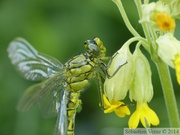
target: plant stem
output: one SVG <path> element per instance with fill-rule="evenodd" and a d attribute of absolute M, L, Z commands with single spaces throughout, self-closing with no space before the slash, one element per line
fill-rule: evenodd
<path fill-rule="evenodd" d="M 129 45 L 128 46 L 132 43 L 136 41 L 138 41 L 142 44 L 140 45 L 143 45 L 146 50 L 149 51 L 150 51 L 149 48 L 148 43 L 147 45 L 147 40 L 145 38 L 141 37 L 133 37 L 131 38 L 125 42 L 123 46 Z"/>
<path fill-rule="evenodd" d="M 171 79 L 168 66 L 164 63 L 162 61 L 158 61 L 157 63 L 156 61 L 156 64 L 159 74 L 161 82 L 161 83 L 163 90 L 165 101 L 168 114 L 170 125 L 171 127 L 176 128 L 180 127 L 179 117 L 178 110 L 177 106 L 174 92 Z"/>
<path fill-rule="evenodd" d="M 126 25 L 126 26 L 131 33 L 136 37 L 140 37 L 139 33 L 134 29 L 129 20 L 123 6 L 121 0 L 112 0 L 117 6 L 125 23 Z"/>
<path fill-rule="evenodd" d="M 134 0 L 138 11 L 139 17 L 141 20 L 142 18 L 142 13 L 141 4 L 142 6 L 141 0 Z M 148 31 L 148 27 L 145 23 L 141 23 L 141 25 L 142 25 L 145 36 L 148 41 L 151 41 L 151 39 L 150 35 Z"/>

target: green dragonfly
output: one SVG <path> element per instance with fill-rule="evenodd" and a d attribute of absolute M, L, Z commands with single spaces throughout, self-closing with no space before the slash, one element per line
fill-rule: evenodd
<path fill-rule="evenodd" d="M 54 135 L 74 135 L 75 121 L 75 117 L 77 110 L 81 107 L 80 92 L 85 89 L 88 84 L 90 79 L 96 77 L 98 78 L 98 82 L 100 97 L 100 103 L 103 107 L 102 94 L 102 86 L 105 79 L 106 74 L 107 74 L 106 70 L 107 68 L 104 62 L 109 57 L 105 57 L 106 49 L 100 39 L 96 37 L 92 40 L 85 41 L 84 45 L 86 49 L 86 52 L 78 55 L 67 61 L 64 65 L 56 59 L 50 56 L 37 52 L 25 39 L 21 38 L 17 38 L 11 42 L 8 48 L 8 54 L 12 64 L 13 64 L 22 77 L 28 80 L 35 81 L 41 81 L 41 82 L 31 86 L 26 90 L 20 101 L 17 108 L 21 111 L 25 111 L 31 108 L 34 104 L 39 103 L 42 111 L 46 115 L 57 115 L 57 119 L 55 128 Z"/>

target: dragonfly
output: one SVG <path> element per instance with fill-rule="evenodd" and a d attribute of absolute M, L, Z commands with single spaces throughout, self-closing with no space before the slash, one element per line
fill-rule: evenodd
<path fill-rule="evenodd" d="M 105 79 L 107 66 L 106 67 L 105 61 L 109 58 L 105 56 L 106 49 L 103 43 L 100 39 L 96 37 L 91 40 L 87 40 L 84 42 L 85 52 L 75 56 L 70 59 L 64 64 L 63 64 L 58 60 L 48 55 L 39 52 L 31 46 L 29 42 L 24 39 L 19 37 L 13 40 L 9 45 L 7 51 L 11 62 L 22 77 L 28 80 L 35 81 L 40 81 L 40 82 L 31 86 L 25 91 L 18 104 L 17 108 L 21 111 L 26 111 L 30 109 L 34 104 L 40 104 L 41 110 L 45 116 L 49 116 L 53 115 L 57 117 L 56 123 L 53 135 L 74 135 L 75 125 L 75 116 L 82 103 L 80 97 L 81 91 L 85 89 L 92 78 L 97 78 L 98 82 L 98 89 L 100 97 L 100 106 L 103 106 L 102 93 L 103 95 L 103 83 Z"/>

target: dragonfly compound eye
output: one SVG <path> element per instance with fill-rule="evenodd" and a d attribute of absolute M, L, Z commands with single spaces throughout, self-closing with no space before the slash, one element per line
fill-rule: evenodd
<path fill-rule="evenodd" d="M 96 42 L 97 41 L 91 40 L 86 40 L 84 43 L 85 48 L 89 51 L 88 52 L 96 56 L 99 56 L 100 52 L 100 49 Z"/>
<path fill-rule="evenodd" d="M 88 45 L 88 48 L 92 54 L 96 55 L 94 56 L 99 56 L 100 52 L 100 48 L 95 44 L 91 43 Z"/>

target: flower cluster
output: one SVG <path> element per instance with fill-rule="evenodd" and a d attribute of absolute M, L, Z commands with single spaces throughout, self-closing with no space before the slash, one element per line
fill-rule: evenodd
<path fill-rule="evenodd" d="M 140 21 L 140 23 L 146 23 L 152 27 L 151 29 L 161 32 L 164 32 L 155 37 L 157 38 L 155 40 L 155 41 L 157 45 L 157 50 L 156 52 L 159 57 L 168 65 L 176 70 L 176 74 L 178 83 L 180 84 L 180 41 L 179 41 L 174 37 L 173 33 L 176 25 L 175 24 L 175 19 L 180 19 L 180 1 L 178 0 L 159 0 L 157 3 L 153 2 L 148 4 L 144 4 L 142 5 L 142 9 L 143 13 L 142 18 Z"/>
<path fill-rule="evenodd" d="M 136 110 L 132 114 L 130 117 L 128 124 L 130 128 L 136 128 L 141 120 L 141 122 L 144 127 L 150 127 L 151 125 L 155 126 L 159 125 L 160 121 L 157 115 L 147 104 L 152 100 L 153 96 L 153 88 L 151 78 L 151 69 L 148 61 L 146 57 L 141 50 L 141 46 L 145 48 L 149 53 L 154 61 L 163 62 L 176 70 L 176 74 L 178 83 L 180 84 L 180 42 L 174 36 L 174 32 L 176 25 L 174 20 L 180 18 L 180 0 L 160 0 L 156 2 L 147 3 L 148 1 L 142 4 L 140 0 L 135 0 L 139 13 L 140 18 L 139 21 L 143 28 L 144 29 L 145 37 L 141 37 L 131 25 L 122 7 L 121 1 L 117 0 L 113 0 L 118 7 L 123 16 L 125 23 L 127 27 L 134 36 L 134 37 L 128 40 L 112 57 L 109 63 L 107 72 L 108 74 L 104 84 L 104 93 L 103 97 L 104 103 L 104 113 L 110 113 L 114 111 L 119 117 L 123 117 L 127 115 L 130 115 L 130 111 L 127 104 L 121 102 L 129 95 L 130 102 L 135 102 L 136 106 Z M 135 50 L 131 53 L 129 47 L 133 41 L 137 42 Z"/>
<path fill-rule="evenodd" d="M 109 113 L 113 111 L 114 110 L 117 115 L 120 116 L 130 115 L 130 111 L 129 110 L 121 100 L 122 100 L 126 97 L 128 92 L 129 92 L 129 97 L 131 101 L 136 101 L 137 105 L 136 110 L 131 116 L 129 120 L 129 127 L 132 128 L 136 128 L 138 125 L 140 119 L 141 121 L 145 127 L 152 125 L 157 125 L 159 124 L 159 120 L 155 112 L 148 107 L 147 103 L 150 102 L 153 96 L 153 89 L 151 79 L 151 73 L 150 66 L 147 59 L 146 58 L 142 53 L 140 49 L 140 45 L 137 45 L 135 50 L 133 54 L 132 55 L 129 49 L 129 44 L 125 44 L 118 52 L 116 52 L 112 58 L 112 60 L 109 65 L 108 73 L 110 77 L 106 79 L 104 86 L 105 95 L 108 97 L 104 99 L 105 109 L 104 113 Z M 119 67 L 124 63 L 122 62 L 127 62 L 125 65 L 120 68 Z M 107 102 L 107 98 L 108 98 L 111 102 Z M 148 125 L 144 123 L 148 120 Z M 119 113 L 117 113 L 117 108 L 119 111 Z M 121 114 L 124 113 L 124 115 Z M 121 113 L 120 111 L 121 108 Z"/>

